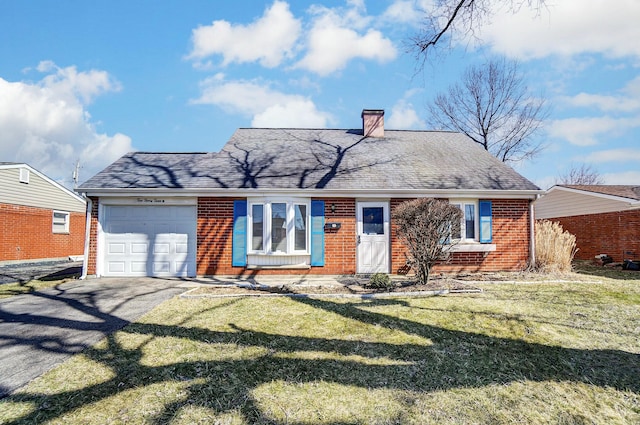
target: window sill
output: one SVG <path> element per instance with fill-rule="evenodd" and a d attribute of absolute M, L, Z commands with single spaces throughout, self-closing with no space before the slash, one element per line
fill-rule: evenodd
<path fill-rule="evenodd" d="M 257 268 L 264 269 L 268 268 L 277 269 L 306 269 L 310 268 L 310 254 L 277 254 L 249 254 L 247 257 L 248 268 L 259 269 Z"/>
<path fill-rule="evenodd" d="M 460 244 L 453 245 L 450 252 L 491 252 L 496 251 L 496 244 L 466 243 L 458 243 Z"/>
<path fill-rule="evenodd" d="M 247 265 L 246 268 L 248 270 L 307 270 L 311 268 L 311 265 L 302 264 L 300 265 Z"/>
<path fill-rule="evenodd" d="M 289 253 L 275 252 L 271 253 L 255 252 L 249 252 L 248 254 L 249 256 L 260 257 L 296 257 L 305 256 L 309 257 L 310 255 L 311 254 L 305 252 L 295 253 Z"/>

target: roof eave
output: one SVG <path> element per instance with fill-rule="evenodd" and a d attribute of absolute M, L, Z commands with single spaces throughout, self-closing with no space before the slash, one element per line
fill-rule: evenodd
<path fill-rule="evenodd" d="M 535 199 L 545 192 L 544 190 L 509 190 L 487 189 L 390 189 L 385 190 L 373 189 L 288 189 L 276 188 L 272 189 L 254 188 L 233 189 L 169 188 L 145 188 L 133 189 L 111 188 L 79 188 L 75 190 L 87 196 L 98 197 L 163 196 L 172 197 L 209 197 L 213 196 L 230 197 L 253 197 L 274 195 L 287 196 L 322 197 L 380 198 L 440 197 L 455 198 L 481 198 L 504 199 Z"/>
<path fill-rule="evenodd" d="M 550 188 L 545 192 L 548 193 L 557 190 L 565 191 L 573 193 L 596 197 L 604 199 L 627 203 L 631 209 L 640 208 L 640 201 L 636 200 L 626 197 L 607 194 L 568 187 L 560 185 L 555 185 Z"/>

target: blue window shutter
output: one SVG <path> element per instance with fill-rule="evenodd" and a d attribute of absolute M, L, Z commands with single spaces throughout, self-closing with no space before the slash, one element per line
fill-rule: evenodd
<path fill-rule="evenodd" d="M 479 211 L 480 221 L 479 226 L 480 232 L 479 239 L 481 243 L 492 243 L 492 205 L 491 201 L 487 200 L 480 200 L 479 203 Z"/>
<path fill-rule="evenodd" d="M 246 200 L 234 200 L 233 221 L 232 252 L 232 266 L 243 267 L 247 265 L 247 204 Z"/>
<path fill-rule="evenodd" d="M 311 200 L 311 266 L 324 266 L 324 201 L 316 200 Z"/>

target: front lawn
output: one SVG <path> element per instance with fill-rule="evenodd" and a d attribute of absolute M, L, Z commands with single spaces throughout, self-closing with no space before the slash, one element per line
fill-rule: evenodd
<path fill-rule="evenodd" d="M 176 424 L 209 423 L 232 424 L 488 424 L 526 423 L 531 424 L 629 424 L 640 423 L 640 280 L 628 273 L 625 278 L 593 277 L 591 282 L 561 283 L 481 283 L 482 293 L 440 297 L 367 300 L 351 298 L 215 298 L 170 300 L 129 326 L 44 375 L 16 393 L 0 401 L 0 423 L 116 424 L 121 423 Z"/>

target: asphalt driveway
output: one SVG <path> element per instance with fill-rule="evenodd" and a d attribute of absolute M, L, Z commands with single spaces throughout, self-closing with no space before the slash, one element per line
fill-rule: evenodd
<path fill-rule="evenodd" d="M 42 262 L 29 262 L 14 264 L 6 264 L 0 265 L 0 284 L 17 282 L 21 283 L 25 283 L 35 279 L 44 280 L 57 280 L 66 277 L 80 277 L 82 270 L 82 261 L 46 261 Z"/>
<path fill-rule="evenodd" d="M 76 280 L 36 292 L 0 300 L 0 399 L 68 358 L 143 315 L 161 303 L 186 290 L 179 280 L 168 280 L 148 278 L 131 278 L 125 279 L 104 278 L 100 279 Z"/>

